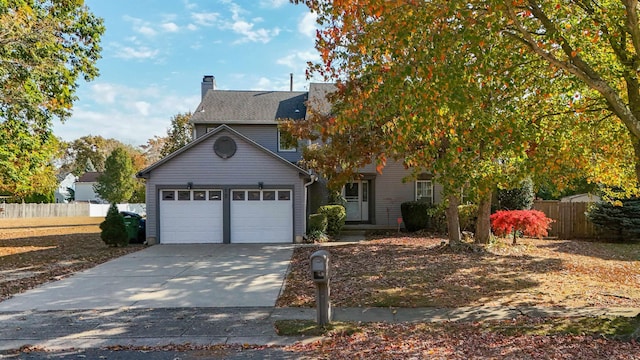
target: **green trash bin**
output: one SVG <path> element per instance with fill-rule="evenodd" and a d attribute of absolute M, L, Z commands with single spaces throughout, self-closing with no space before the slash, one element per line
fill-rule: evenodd
<path fill-rule="evenodd" d="M 136 240 L 138 236 L 139 222 L 139 218 L 135 216 L 124 214 L 123 216 L 125 225 L 127 232 L 129 241 L 134 240 Z"/>

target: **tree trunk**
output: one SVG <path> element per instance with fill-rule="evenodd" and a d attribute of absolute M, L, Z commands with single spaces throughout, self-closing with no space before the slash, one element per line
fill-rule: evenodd
<path fill-rule="evenodd" d="M 640 138 L 634 137 L 632 133 L 631 136 L 630 134 L 632 145 L 633 143 L 635 158 L 635 171 L 637 184 L 640 188 Z"/>
<path fill-rule="evenodd" d="M 460 230 L 459 219 L 458 206 L 460 202 L 459 199 L 458 194 L 448 195 L 448 206 L 446 212 L 448 235 L 449 241 L 451 245 L 461 243 L 461 235 Z"/>
<path fill-rule="evenodd" d="M 475 242 L 481 244 L 488 244 L 491 234 L 491 226 L 490 222 L 491 208 L 492 192 L 488 192 L 488 193 L 481 197 L 478 206 L 477 220 L 476 225 Z"/>

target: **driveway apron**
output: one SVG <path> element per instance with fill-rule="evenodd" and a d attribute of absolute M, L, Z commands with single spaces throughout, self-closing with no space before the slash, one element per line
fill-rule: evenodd
<path fill-rule="evenodd" d="M 113 260 L 59 281 L 53 282 L 16 296 L 0 303 L 0 311 L 108 309 L 127 307 L 132 308 L 220 307 L 249 307 L 274 306 L 282 286 L 293 251 L 293 245 L 255 244 L 196 244 L 190 245 L 157 245 Z"/>

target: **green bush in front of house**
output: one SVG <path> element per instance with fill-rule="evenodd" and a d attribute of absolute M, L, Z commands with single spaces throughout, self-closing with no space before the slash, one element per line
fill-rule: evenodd
<path fill-rule="evenodd" d="M 411 232 L 422 230 L 427 230 L 434 233 L 442 233 L 446 232 L 446 217 L 445 213 L 446 207 L 446 203 L 437 204 L 433 204 L 423 201 L 410 201 L 401 204 L 401 211 L 404 224 L 406 229 Z"/>
<path fill-rule="evenodd" d="M 345 224 L 346 218 L 346 210 L 344 206 L 340 205 L 327 205 L 321 206 L 318 210 L 318 214 L 324 214 L 327 218 L 327 232 L 331 235 L 338 235 L 342 230 Z"/>
<path fill-rule="evenodd" d="M 322 213 L 317 214 L 310 214 L 308 222 L 308 228 L 307 230 L 309 233 L 318 232 L 326 233 L 328 224 L 328 220 L 326 214 Z"/>
<path fill-rule="evenodd" d="M 460 230 L 463 231 L 475 232 L 475 228 L 477 220 L 478 205 L 474 204 L 470 204 L 468 205 L 462 205 L 458 206 L 459 218 Z"/>
<path fill-rule="evenodd" d="M 428 228 L 430 218 L 428 210 L 433 206 L 427 202 L 421 201 L 409 201 L 401 204 L 401 211 L 402 217 L 405 227 L 408 231 L 412 232 Z"/>
<path fill-rule="evenodd" d="M 107 245 L 115 247 L 128 245 L 129 238 L 123 216 L 119 212 L 116 204 L 112 203 L 108 210 L 105 220 L 100 224 L 101 234 L 101 238 Z"/>

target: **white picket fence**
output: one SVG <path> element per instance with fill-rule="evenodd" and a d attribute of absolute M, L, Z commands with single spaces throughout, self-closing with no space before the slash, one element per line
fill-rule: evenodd
<path fill-rule="evenodd" d="M 28 204 L 24 203 L 18 204 L 12 204 L 0 203 L 0 218 L 25 218 L 48 217 L 67 217 L 80 216 L 105 217 L 109 207 L 108 204 L 74 203 L 64 204 L 57 203 L 45 204 Z M 118 204 L 119 211 L 129 211 L 137 213 L 141 215 L 146 215 L 146 204 Z"/>

